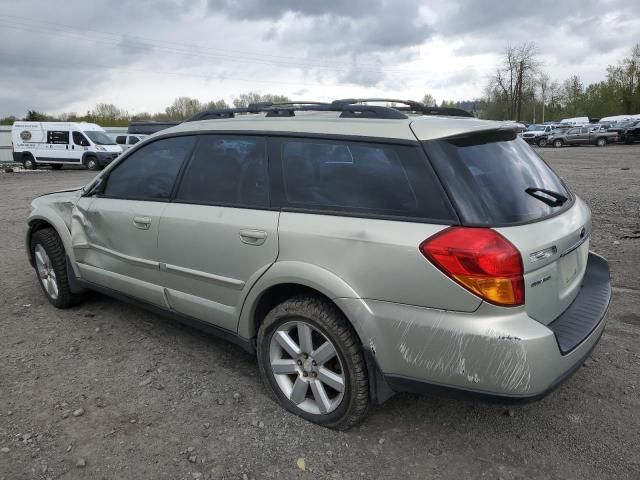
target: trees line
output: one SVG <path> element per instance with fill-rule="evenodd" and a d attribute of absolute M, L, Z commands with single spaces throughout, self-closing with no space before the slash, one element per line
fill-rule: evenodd
<path fill-rule="evenodd" d="M 167 121 L 168 120 L 181 121 L 203 110 L 237 107 L 247 107 L 250 103 L 263 102 L 277 102 L 290 101 L 288 97 L 282 95 L 262 94 L 255 92 L 248 92 L 240 95 L 233 100 L 231 106 L 223 99 L 205 102 L 189 97 L 177 97 L 171 105 L 165 108 L 164 112 L 151 113 L 145 112 L 130 115 L 127 110 L 120 108 L 113 104 L 99 103 L 84 115 L 79 115 L 73 112 L 51 115 L 33 110 L 28 110 L 26 117 L 22 118 L 11 116 L 0 119 L 0 124 L 9 125 L 18 120 L 35 121 L 57 121 L 80 122 L 84 121 L 99 124 L 106 127 L 117 126 L 127 126 L 129 121 L 142 120 Z"/>
<path fill-rule="evenodd" d="M 483 96 L 477 99 L 461 101 L 443 100 L 439 106 L 462 108 L 481 118 L 497 120 L 517 120 L 527 122 L 541 122 L 579 116 L 598 118 L 620 114 L 640 114 L 640 44 L 634 45 L 628 56 L 607 67 L 605 80 L 585 86 L 579 75 L 573 75 L 561 82 L 552 78 L 543 68 L 539 50 L 533 42 L 526 42 L 505 48 L 501 62 L 497 65 L 484 90 Z M 23 120 L 40 121 L 84 121 L 98 123 L 104 126 L 126 126 L 131 120 L 181 121 L 202 110 L 232 107 L 223 99 L 205 102 L 189 97 L 179 97 L 162 112 L 154 113 L 145 112 L 132 114 L 112 104 L 100 103 L 84 115 L 65 113 L 56 116 L 30 110 Z M 291 100 L 287 96 L 250 92 L 239 95 L 232 102 L 233 107 L 244 107 L 253 102 L 279 102 Z M 431 107 L 437 104 L 435 98 L 428 93 L 421 100 Z M 11 124 L 20 118 L 11 116 L 0 119 L 0 124 Z"/>

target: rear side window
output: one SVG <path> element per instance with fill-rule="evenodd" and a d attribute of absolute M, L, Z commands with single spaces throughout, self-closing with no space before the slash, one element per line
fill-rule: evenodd
<path fill-rule="evenodd" d="M 52 144 L 69 144 L 69 131 L 47 131 L 47 143 Z"/>
<path fill-rule="evenodd" d="M 457 209 L 463 223 L 471 225 L 494 226 L 518 224 L 542 219 L 568 208 L 572 202 L 570 194 L 563 183 L 553 170 L 521 139 L 509 132 L 476 135 L 455 139 L 427 141 L 423 143 L 428 155 Z M 562 206 L 553 207 L 527 193 L 525 189 L 546 189 L 557 193 L 568 198 Z"/>
<path fill-rule="evenodd" d="M 104 192 L 104 195 L 108 197 L 130 199 L 163 201 L 169 199 L 180 168 L 183 162 L 193 149 L 196 137 L 190 136 L 161 139 L 141 147 L 121 162 L 110 172 Z"/>
<path fill-rule="evenodd" d="M 404 217 L 440 220 L 449 220 L 453 217 L 444 199 L 442 190 L 435 179 L 418 147 L 344 141 L 301 139 L 284 139 L 276 141 L 273 147 L 280 159 L 282 186 L 282 205 L 307 210 L 322 210 L 366 215 Z"/>
<path fill-rule="evenodd" d="M 200 138 L 193 157 L 184 174 L 175 201 L 216 205 L 255 207 L 269 207 L 269 188 L 267 162 L 264 139 L 255 137 L 215 135 L 204 135 Z"/>

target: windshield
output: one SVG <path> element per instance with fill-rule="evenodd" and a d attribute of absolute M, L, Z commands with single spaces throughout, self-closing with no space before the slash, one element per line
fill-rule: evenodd
<path fill-rule="evenodd" d="M 528 131 L 544 131 L 545 129 L 545 125 L 531 125 L 528 129 Z"/>
<path fill-rule="evenodd" d="M 550 167 L 520 138 L 511 132 L 492 132 L 468 137 L 437 140 L 424 142 L 424 146 L 437 172 L 451 196 L 464 223 L 468 225 L 496 226 L 518 224 L 542 219 L 567 208 L 573 202 L 565 202 L 561 205 L 553 206 L 528 193 L 527 189 L 537 191 L 547 190 L 564 197 L 571 198 L 564 184 Z"/>
<path fill-rule="evenodd" d="M 97 145 L 113 145 L 117 144 L 103 131 L 92 130 L 82 131 L 91 141 Z"/>

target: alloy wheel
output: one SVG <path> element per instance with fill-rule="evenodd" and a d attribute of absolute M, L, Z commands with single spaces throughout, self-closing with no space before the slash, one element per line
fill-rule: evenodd
<path fill-rule="evenodd" d="M 345 371 L 334 344 L 316 327 L 301 319 L 284 323 L 273 333 L 270 343 L 269 359 L 271 371 L 277 384 L 284 396 L 305 412 L 313 414 L 327 414 L 337 409 L 343 399 L 346 385 Z"/>
<path fill-rule="evenodd" d="M 34 251 L 36 266 L 40 280 L 47 294 L 54 300 L 58 298 L 59 291 L 57 282 L 57 278 L 51 261 L 45 250 L 41 244 L 37 244 Z"/>

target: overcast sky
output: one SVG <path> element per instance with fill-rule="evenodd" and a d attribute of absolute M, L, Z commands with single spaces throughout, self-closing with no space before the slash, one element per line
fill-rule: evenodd
<path fill-rule="evenodd" d="M 604 79 L 606 66 L 625 56 L 640 37 L 640 0 L 513 1 L 493 0 L 335 0 L 313 1 L 275 0 L 83 0 L 22 0 L 1 3 L 0 10 L 0 117 L 11 114 L 23 116 L 29 108 L 50 113 L 73 112 L 82 114 L 99 102 L 113 103 L 133 113 L 162 111 L 177 96 L 192 96 L 204 101 L 222 98 L 229 101 L 242 92 L 278 93 L 305 100 L 371 96 L 421 98 L 427 91 L 438 99 L 472 99 L 480 95 L 506 44 L 533 41 L 538 45 L 545 68 L 558 81 L 577 73 L 586 84 Z"/>

